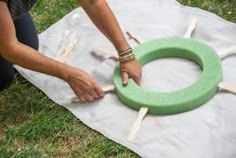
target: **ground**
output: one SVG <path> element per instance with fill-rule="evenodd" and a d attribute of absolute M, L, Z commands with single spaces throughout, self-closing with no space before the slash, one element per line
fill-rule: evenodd
<path fill-rule="evenodd" d="M 16 75 L 14 81 L 8 89 L 0 92 L 0 158 L 17 157 L 23 158 L 26 157 L 78 157 L 114 157 L 121 158 L 138 157 L 136 154 L 124 147 L 108 139 L 97 132 L 89 128 L 80 121 L 64 108 L 59 106 L 54 103 L 40 91 L 20 76 Z M 57 0 L 39 0 L 32 10 L 32 15 L 36 25 L 38 32 L 41 32 L 77 6 L 76 0 L 69 0 L 65 1 Z M 202 8 L 212 12 L 232 22 L 236 22 L 236 0 L 179 0 L 182 4 Z"/>

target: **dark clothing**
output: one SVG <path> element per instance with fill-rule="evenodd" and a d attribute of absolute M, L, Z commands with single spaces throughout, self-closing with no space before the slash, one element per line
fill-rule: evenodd
<path fill-rule="evenodd" d="M 31 15 L 28 13 L 25 14 L 25 15 L 20 18 L 16 20 L 14 20 L 14 23 L 16 32 L 16 36 L 19 42 L 20 42 L 35 49 L 36 50 L 38 50 L 39 44 L 37 32 L 35 28 L 34 23 L 33 23 Z"/>
<path fill-rule="evenodd" d="M 22 16 L 14 20 L 15 30 L 16 30 L 16 34 L 18 41 L 33 48 L 33 49 L 38 50 L 38 37 L 33 23 L 32 18 L 29 13 L 27 13 Z M 1 90 L 9 85 L 13 79 L 14 75 L 14 72 L 13 65 L 2 57 L 0 55 L 0 90 Z"/>
<path fill-rule="evenodd" d="M 13 79 L 14 75 L 14 72 L 13 65 L 9 62 L 0 56 L 0 90 L 4 89 L 5 88 L 10 84 Z"/>
<path fill-rule="evenodd" d="M 32 7 L 35 4 L 36 0 L 0 0 L 1 1 L 5 1 L 7 3 L 9 11 L 10 12 L 13 19 L 16 19 L 22 16 L 27 13 L 28 13 L 28 12 Z"/>

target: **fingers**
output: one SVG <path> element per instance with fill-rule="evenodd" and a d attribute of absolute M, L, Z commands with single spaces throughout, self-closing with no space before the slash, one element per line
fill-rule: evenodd
<path fill-rule="evenodd" d="M 121 62 L 120 65 L 120 69 L 122 77 L 122 81 L 123 85 L 127 85 L 128 83 L 129 78 L 132 78 L 139 86 L 141 81 L 141 77 L 142 71 L 141 66 L 138 62 L 137 60 L 132 60 L 125 62 Z"/>
<path fill-rule="evenodd" d="M 98 83 L 93 83 L 93 87 L 92 85 L 91 88 L 85 92 L 86 91 L 81 91 L 77 92 L 77 96 L 79 97 L 80 101 L 80 102 L 85 103 L 94 101 L 96 99 L 100 98 L 104 96 L 104 92 L 100 86 L 98 85 L 96 84 Z"/>
<path fill-rule="evenodd" d="M 138 77 L 133 77 L 133 81 L 134 80 L 136 84 L 140 85 L 140 78 Z"/>
<path fill-rule="evenodd" d="M 104 96 L 105 93 L 104 92 L 100 86 L 96 85 L 94 88 L 95 91 L 99 98 Z"/>
<path fill-rule="evenodd" d="M 90 75 L 85 72 L 81 70 L 76 69 L 72 69 L 72 74 L 68 79 L 67 81 L 70 86 L 78 98 L 79 98 L 80 102 L 90 102 L 94 100 L 103 96 L 104 96 L 104 93 L 102 89 L 97 83 Z"/>
<path fill-rule="evenodd" d="M 91 102 L 95 99 L 91 96 L 87 96 L 86 98 L 88 102 Z"/>
<path fill-rule="evenodd" d="M 93 98 L 96 99 L 100 98 L 104 96 L 104 92 L 100 86 L 96 85 L 92 91 L 91 89 L 91 93 L 90 93 Z"/>
<path fill-rule="evenodd" d="M 85 96 L 81 96 L 80 98 L 79 96 L 79 101 L 83 103 L 85 103 L 87 99 L 86 98 Z"/>
<path fill-rule="evenodd" d="M 140 73 L 136 75 L 135 75 L 132 77 L 135 82 L 139 85 L 140 85 L 141 79 L 141 73 Z"/>
<path fill-rule="evenodd" d="M 122 81 L 123 85 L 127 85 L 128 83 L 128 81 L 129 77 L 127 72 L 122 72 Z"/>
<path fill-rule="evenodd" d="M 80 97 L 80 102 L 82 103 L 91 102 L 95 99 L 93 97 L 88 95 L 89 96 L 86 96 Z"/>
<path fill-rule="evenodd" d="M 141 79 L 141 73 L 133 74 L 134 75 L 130 74 L 130 75 L 126 72 L 122 72 L 122 81 L 123 85 L 127 85 L 128 83 L 128 81 L 129 77 L 133 79 L 136 83 L 136 84 L 140 85 Z"/>
<path fill-rule="evenodd" d="M 94 99 L 96 99 L 100 97 L 95 90 L 96 89 L 92 89 L 90 93 L 90 96 Z"/>

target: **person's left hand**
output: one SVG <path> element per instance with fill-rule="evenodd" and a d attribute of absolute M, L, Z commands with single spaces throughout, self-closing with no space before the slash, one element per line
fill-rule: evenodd
<path fill-rule="evenodd" d="M 122 81 L 123 85 L 126 85 L 128 83 L 128 79 L 131 78 L 139 85 L 141 80 L 142 72 L 141 66 L 140 65 L 136 59 L 132 59 L 132 60 L 124 62 L 120 62 L 120 69 L 122 76 Z"/>

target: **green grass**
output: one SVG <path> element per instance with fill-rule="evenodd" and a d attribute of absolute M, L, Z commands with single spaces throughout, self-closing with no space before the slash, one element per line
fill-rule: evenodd
<path fill-rule="evenodd" d="M 36 158 L 39 157 L 117 157 L 119 158 L 138 157 L 137 155 L 126 148 L 106 138 L 97 132 L 92 130 L 82 123 L 69 112 L 65 109 L 55 104 L 41 92 L 20 76 L 16 75 L 15 79 L 9 88 L 0 92 L 0 158 L 17 157 L 21 158 L 32 157 Z M 37 28 L 40 33 L 67 13 L 69 12 L 77 6 L 76 0 L 69 0 L 65 1 L 57 0 L 39 0 L 32 13 Z M 218 0 L 180 0 L 181 3 L 192 6 L 203 8 L 213 12 L 224 18 L 233 22 L 236 22 L 236 1 Z"/>
<path fill-rule="evenodd" d="M 38 1 L 34 7 L 32 13 L 36 26 L 37 30 L 40 32 L 44 30 L 52 24 L 75 8 L 78 7 L 78 2 L 75 0 L 65 0 L 67 1 L 53 0 L 48 1 L 46 0 L 38 0 Z"/>
<path fill-rule="evenodd" d="M 236 21 L 236 0 L 179 0 L 182 4 L 191 6 L 195 7 L 199 7 L 205 10 L 207 10 L 211 12 L 215 13 L 220 16 L 227 20 L 231 21 L 235 23 Z"/>

